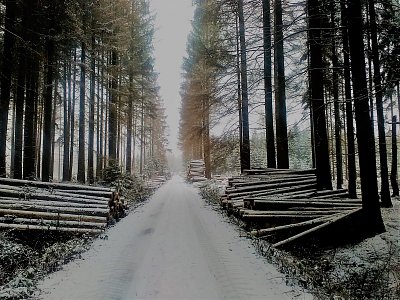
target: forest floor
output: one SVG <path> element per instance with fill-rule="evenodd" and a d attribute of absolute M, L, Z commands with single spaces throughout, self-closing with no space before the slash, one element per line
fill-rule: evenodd
<path fill-rule="evenodd" d="M 179 177 L 175 177 L 159 189 L 149 200 L 134 206 L 131 213 L 96 239 L 88 237 L 74 238 L 59 236 L 39 235 L 35 237 L 3 233 L 0 237 L 0 299 L 24 299 L 28 298 L 51 299 L 167 299 L 227 299 L 400 299 L 400 199 L 393 199 L 394 208 L 382 209 L 386 232 L 363 241 L 340 247 L 293 253 L 274 249 L 262 240 L 251 238 L 235 219 L 222 213 L 217 205 L 200 198 L 197 188 L 187 184 Z"/>

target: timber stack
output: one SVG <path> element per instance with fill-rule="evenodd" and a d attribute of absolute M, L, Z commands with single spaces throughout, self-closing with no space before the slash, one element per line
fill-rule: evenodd
<path fill-rule="evenodd" d="M 199 182 L 204 181 L 206 180 L 205 175 L 205 164 L 203 160 L 191 160 L 188 165 L 187 172 L 187 177 L 188 181 L 193 182 Z"/>
<path fill-rule="evenodd" d="M 318 191 L 317 186 L 315 170 L 252 169 L 244 171 L 242 176 L 230 178 L 225 193 L 221 198 L 220 204 L 229 214 L 233 214 L 243 221 L 253 236 L 268 240 L 276 247 L 283 247 L 301 239 L 311 236 L 317 232 L 347 220 L 361 211 L 361 201 L 356 199 L 349 199 L 348 191 L 344 189 Z"/>
<path fill-rule="evenodd" d="M 0 178 L 0 230 L 10 229 L 13 230 L 43 230 L 76 233 L 98 234 L 104 230 L 111 219 L 122 217 L 124 214 L 125 205 L 117 192 L 108 188 L 62 183 L 44 182 L 10 179 Z"/>

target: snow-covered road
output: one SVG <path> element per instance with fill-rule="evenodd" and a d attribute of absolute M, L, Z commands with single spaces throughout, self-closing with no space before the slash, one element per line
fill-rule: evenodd
<path fill-rule="evenodd" d="M 90 250 L 83 255 L 83 259 L 69 263 L 60 271 L 53 274 L 38 286 L 42 291 L 40 297 L 44 299 L 313 299 L 310 295 L 285 285 L 285 277 L 262 258 L 257 255 L 249 240 L 240 236 L 238 230 L 232 225 L 223 220 L 222 216 L 202 200 L 198 193 L 197 189 L 185 183 L 182 178 L 175 176 L 160 188 L 147 202 L 125 218 L 107 232 L 108 239 L 98 239 Z"/>

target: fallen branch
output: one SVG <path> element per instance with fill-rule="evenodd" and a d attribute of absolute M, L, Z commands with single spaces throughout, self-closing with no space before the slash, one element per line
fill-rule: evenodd
<path fill-rule="evenodd" d="M 251 231 L 251 235 L 255 236 L 256 237 L 261 237 L 267 235 L 272 232 L 285 230 L 290 229 L 307 226 L 310 225 L 314 225 L 323 223 L 333 218 L 333 216 L 326 216 L 322 217 L 297 223 L 278 226 L 275 227 L 256 230 Z"/>
<path fill-rule="evenodd" d="M 279 247 L 283 245 L 287 244 L 307 235 L 308 235 L 319 230 L 337 222 L 355 213 L 359 212 L 363 208 L 358 208 L 356 209 L 344 214 L 340 214 L 336 217 L 325 222 L 324 223 L 305 231 L 286 239 L 277 243 L 273 244 L 274 247 Z"/>

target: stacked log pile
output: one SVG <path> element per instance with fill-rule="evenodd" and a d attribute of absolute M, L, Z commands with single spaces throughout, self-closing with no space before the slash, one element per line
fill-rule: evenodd
<path fill-rule="evenodd" d="M 0 178 L 0 229 L 29 230 L 43 230 L 78 233 L 85 233 L 96 234 L 102 232 L 107 225 L 109 218 L 119 210 L 123 209 L 123 203 L 118 194 L 107 188 L 60 183 L 48 183 L 33 181 L 19 180 Z"/>
<path fill-rule="evenodd" d="M 225 193 L 221 198 L 221 205 L 229 214 L 233 214 L 245 222 L 247 228 L 251 229 L 251 234 L 268 240 L 276 247 L 287 245 L 303 237 L 309 236 L 322 229 L 344 220 L 361 211 L 361 201 L 356 199 L 349 199 L 346 189 L 317 191 L 315 170 L 291 170 L 269 169 L 256 169 L 254 170 L 246 170 L 242 176 L 230 178 Z"/>
<path fill-rule="evenodd" d="M 158 188 L 168 180 L 167 176 L 161 175 L 157 176 L 156 176 L 147 182 L 147 188 L 151 190 L 157 189 Z"/>
<path fill-rule="evenodd" d="M 204 181 L 206 180 L 205 175 L 205 164 L 203 160 L 191 160 L 188 165 L 187 172 L 187 177 L 188 181 L 193 182 L 199 182 Z"/>

